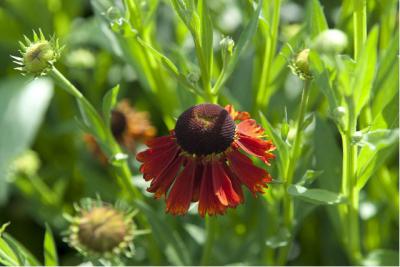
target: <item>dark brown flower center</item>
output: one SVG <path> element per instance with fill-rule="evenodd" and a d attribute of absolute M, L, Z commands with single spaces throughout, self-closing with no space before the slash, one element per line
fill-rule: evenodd
<path fill-rule="evenodd" d="M 175 132 L 178 144 L 180 145 L 182 149 L 191 154 L 199 155 L 206 155 L 214 153 L 219 153 L 225 151 L 230 146 L 234 139 L 235 131 L 235 124 L 227 111 L 218 105 L 212 104 L 200 104 L 190 108 L 181 114 L 176 124 Z"/>
<path fill-rule="evenodd" d="M 127 124 L 126 118 L 124 114 L 121 112 L 117 110 L 113 110 L 111 114 L 111 130 L 114 136 L 117 140 L 121 138 L 126 128 Z"/>

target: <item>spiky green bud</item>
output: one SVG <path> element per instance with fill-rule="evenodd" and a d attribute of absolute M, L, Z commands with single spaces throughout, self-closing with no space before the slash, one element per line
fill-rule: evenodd
<path fill-rule="evenodd" d="M 132 219 L 136 213 L 129 210 L 121 206 L 112 206 L 105 203 L 100 200 L 83 199 L 80 206 L 75 207 L 78 212 L 77 216 L 67 218 L 71 223 L 66 241 L 70 244 L 70 246 L 76 249 L 85 256 L 99 258 L 112 259 L 124 255 L 128 257 L 132 256 L 134 252 L 133 241 L 135 236 L 149 232 L 146 230 L 137 230 L 135 225 Z"/>
<path fill-rule="evenodd" d="M 20 70 L 24 74 L 31 74 L 35 76 L 41 76 L 46 75 L 60 56 L 61 51 L 63 47 L 60 47 L 57 39 L 53 37 L 47 40 L 40 29 L 38 35 L 34 30 L 33 35 L 33 41 L 24 35 L 25 43 L 19 42 L 21 50 L 19 50 L 21 57 L 14 56 L 10 56 L 14 59 L 14 63 L 15 63 L 19 66 L 14 69 Z"/>
<path fill-rule="evenodd" d="M 296 55 L 296 56 L 291 62 L 289 65 L 293 73 L 303 80 L 311 80 L 312 76 L 309 65 L 309 57 L 310 49 L 305 49 L 301 51 Z"/>

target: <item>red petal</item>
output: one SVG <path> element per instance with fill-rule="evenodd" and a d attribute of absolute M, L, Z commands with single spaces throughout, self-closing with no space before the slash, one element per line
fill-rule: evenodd
<path fill-rule="evenodd" d="M 239 137 L 236 143 L 241 148 L 246 152 L 250 154 L 260 158 L 267 164 L 269 164 L 269 160 L 275 158 L 275 154 L 273 154 L 269 152 L 275 149 L 275 147 L 270 140 L 267 141 L 257 138 L 252 137 L 247 135 L 239 134 L 238 137 Z"/>
<path fill-rule="evenodd" d="M 256 123 L 256 121 L 252 119 L 248 119 L 248 120 L 241 121 L 237 126 L 237 128 L 238 132 L 252 137 L 259 137 L 263 136 L 264 132 L 264 129 Z"/>
<path fill-rule="evenodd" d="M 240 180 L 239 179 L 235 173 L 233 173 L 231 169 L 225 164 L 223 164 L 224 169 L 226 173 L 229 177 L 231 181 L 232 185 L 233 188 L 239 197 L 240 199 L 239 203 L 245 202 L 244 201 L 244 196 Z"/>
<path fill-rule="evenodd" d="M 197 164 L 196 170 L 195 173 L 196 173 L 195 178 L 193 189 L 192 198 L 192 202 L 197 202 L 199 199 L 201 183 L 202 179 L 203 171 L 203 165 L 201 164 Z"/>
<path fill-rule="evenodd" d="M 230 115 L 231 116 L 233 120 L 246 120 L 251 118 L 249 113 L 247 112 L 236 111 L 232 105 L 227 105 L 226 107 L 225 105 L 225 110 L 227 110 Z"/>
<path fill-rule="evenodd" d="M 144 175 L 145 180 L 150 180 L 158 176 L 171 164 L 178 154 L 180 150 L 178 146 L 172 146 L 166 150 L 154 155 L 143 163 L 140 168 L 140 170 Z"/>
<path fill-rule="evenodd" d="M 222 205 L 227 206 L 233 207 L 239 204 L 241 200 L 239 195 L 235 191 L 232 185 L 230 178 L 225 171 L 222 163 L 217 161 L 212 164 L 212 170 L 213 184 L 214 192 L 217 197 Z"/>
<path fill-rule="evenodd" d="M 147 190 L 149 192 L 155 193 L 154 197 L 159 198 L 166 195 L 167 190 L 168 191 L 181 167 L 182 163 L 182 157 L 178 157 L 172 162 L 170 166 L 169 166 L 158 176 L 153 179 L 150 186 Z"/>
<path fill-rule="evenodd" d="M 151 147 L 156 147 L 164 144 L 173 140 L 173 136 L 171 135 L 166 135 L 168 136 L 163 136 L 154 138 L 146 141 L 145 143 L 148 147 L 153 148 Z"/>
<path fill-rule="evenodd" d="M 189 207 L 192 197 L 193 187 L 195 175 L 196 165 L 195 161 L 189 159 L 182 172 L 180 173 L 172 187 L 167 199 L 167 204 L 166 211 L 174 215 L 182 215 L 186 213 Z"/>
<path fill-rule="evenodd" d="M 199 214 L 203 217 L 207 214 L 211 215 L 222 214 L 224 213 L 227 207 L 222 205 L 217 197 L 214 192 L 213 183 L 212 169 L 209 163 L 204 166 L 202 179 L 201 183 L 199 203 L 198 210 Z"/>
<path fill-rule="evenodd" d="M 257 192 L 263 193 L 263 189 L 267 187 L 266 183 L 270 182 L 272 180 L 269 174 L 264 170 L 255 166 L 249 158 L 238 151 L 234 150 L 227 155 L 228 160 L 230 164 L 230 166 L 233 171 L 237 176 L 242 183 L 246 185 L 253 194 Z"/>
<path fill-rule="evenodd" d="M 137 154 L 136 159 L 141 162 L 144 162 L 151 159 L 155 156 L 172 147 L 177 147 L 177 145 L 174 141 L 170 140 L 164 140 L 164 141 L 157 144 L 157 146 L 153 146 L 153 147 L 141 152 Z"/>

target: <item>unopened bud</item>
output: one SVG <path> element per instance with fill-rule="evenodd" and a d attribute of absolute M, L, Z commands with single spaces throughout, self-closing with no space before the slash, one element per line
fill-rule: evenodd
<path fill-rule="evenodd" d="M 133 240 L 136 235 L 145 233 L 142 231 L 138 231 L 132 219 L 135 213 L 129 211 L 125 211 L 99 201 L 88 199 L 82 201 L 81 206 L 76 207 L 79 213 L 76 217 L 70 218 L 71 224 L 68 235 L 67 240 L 71 247 L 75 248 L 81 253 L 86 256 L 101 258 L 110 258 L 117 257 L 122 254 L 126 256 L 133 256 Z"/>
<path fill-rule="evenodd" d="M 300 79 L 305 80 L 310 80 L 312 79 L 312 75 L 310 71 L 309 64 L 309 57 L 310 49 L 305 49 L 298 53 L 294 60 L 293 59 L 291 63 L 289 66 L 295 75 L 297 75 Z"/>
<path fill-rule="evenodd" d="M 20 66 L 15 69 L 22 71 L 23 74 L 31 74 L 35 76 L 39 76 L 44 75 L 48 72 L 59 57 L 61 52 L 62 48 L 59 47 L 58 41 L 54 38 L 47 40 L 41 31 L 39 31 L 39 35 L 35 32 L 34 32 L 32 41 L 25 37 L 25 43 L 20 42 L 21 49 L 20 51 L 21 57 L 11 56 L 16 64 Z"/>
<path fill-rule="evenodd" d="M 343 31 L 336 29 L 330 29 L 321 33 L 314 39 L 313 44 L 313 48 L 318 51 L 322 53 L 331 54 L 338 54 L 342 52 L 346 47 L 348 44 L 348 39 L 346 35 Z"/>
<path fill-rule="evenodd" d="M 220 44 L 222 51 L 226 51 L 230 54 L 228 55 L 232 55 L 233 49 L 235 44 L 233 40 L 229 37 L 224 37 L 220 42 Z"/>

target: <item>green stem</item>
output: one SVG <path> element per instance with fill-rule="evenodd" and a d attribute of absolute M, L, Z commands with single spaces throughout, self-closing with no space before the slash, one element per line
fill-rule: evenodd
<path fill-rule="evenodd" d="M 359 55 L 360 57 L 363 47 L 363 46 L 366 40 L 367 31 L 366 8 L 366 0 L 353 0 L 353 13 L 354 35 L 354 56 L 357 62 L 359 59 Z"/>
<path fill-rule="evenodd" d="M 294 173 L 298 158 L 300 154 L 302 146 L 303 127 L 310 91 L 309 84 L 310 86 L 310 81 L 306 80 L 304 82 L 304 88 L 302 92 L 300 106 L 299 114 L 297 119 L 296 126 L 295 137 L 291 152 L 290 159 L 286 169 L 285 176 L 283 205 L 284 219 L 284 224 L 288 231 L 293 235 L 293 230 L 294 212 L 293 207 L 294 205 L 292 197 L 288 194 L 287 190 L 289 186 L 293 183 Z M 278 265 L 284 265 L 286 262 L 289 250 L 291 244 L 292 238 L 290 238 L 290 242 L 285 246 L 280 249 L 278 257 Z"/>
<path fill-rule="evenodd" d="M 212 218 L 208 216 L 205 218 L 206 230 L 207 234 L 206 238 L 206 242 L 203 249 L 203 253 L 201 259 L 201 266 L 205 266 L 210 264 L 210 258 L 212 253 L 212 249 L 215 237 L 216 224 L 216 218 Z"/>
<path fill-rule="evenodd" d="M 73 84 L 61 73 L 54 67 L 53 67 L 50 73 L 50 75 L 55 81 L 58 85 L 73 96 L 92 112 L 96 117 L 100 118 L 94 107 L 91 104 Z M 121 181 L 124 186 L 124 190 L 136 197 L 140 198 L 141 195 L 137 188 L 132 184 L 131 179 L 132 175 L 129 169 L 128 163 L 126 161 L 122 161 L 118 166 L 113 166 L 113 168 L 118 177 Z M 112 138 L 105 138 L 106 144 L 109 150 L 114 154 L 121 153 L 122 151 Z M 106 128 L 105 131 L 110 131 L 105 125 L 102 125 Z M 86 114 L 82 114 L 83 118 Z"/>
<path fill-rule="evenodd" d="M 350 99 L 349 104 L 349 112 L 347 126 L 344 132 L 341 133 L 343 145 L 343 154 L 342 187 L 342 195 L 348 198 L 348 202 L 344 212 L 345 216 L 344 220 L 345 226 L 344 233 L 346 233 L 344 242 L 348 247 L 348 252 L 353 264 L 358 264 L 361 257 L 360 240 L 358 210 L 359 212 L 359 191 L 356 185 L 357 157 L 357 145 L 352 143 L 352 137 L 356 131 L 357 121 L 354 115 L 354 104 Z"/>
<path fill-rule="evenodd" d="M 268 84 L 270 80 L 272 66 L 272 62 L 274 57 L 276 48 L 279 23 L 280 11 L 281 0 L 274 0 L 274 5 L 272 19 L 272 24 L 271 28 L 272 32 L 270 36 L 269 33 L 265 33 L 268 37 L 265 43 L 265 46 L 263 62 L 259 85 L 256 95 L 255 107 L 255 111 L 259 110 L 260 108 L 265 107 L 268 103 L 267 95 L 268 89 Z M 268 4 L 268 1 L 265 2 Z"/>

